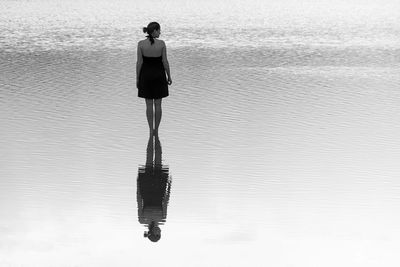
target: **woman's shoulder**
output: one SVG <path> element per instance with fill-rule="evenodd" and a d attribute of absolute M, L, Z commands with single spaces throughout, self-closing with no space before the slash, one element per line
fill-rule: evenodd
<path fill-rule="evenodd" d="M 165 46 L 165 42 L 163 40 L 156 38 L 158 39 L 155 39 L 158 43 L 164 46 Z"/>
<path fill-rule="evenodd" d="M 140 40 L 138 43 L 138 45 L 143 45 L 147 39 L 142 39 L 144 40 Z"/>
<path fill-rule="evenodd" d="M 144 44 L 148 42 L 150 40 L 148 38 L 138 41 L 138 44 Z M 155 37 L 154 41 L 161 44 L 165 45 L 165 42 L 163 40 L 156 38 Z"/>

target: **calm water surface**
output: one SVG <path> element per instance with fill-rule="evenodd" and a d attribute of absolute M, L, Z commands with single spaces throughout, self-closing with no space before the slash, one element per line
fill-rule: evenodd
<path fill-rule="evenodd" d="M 381 4 L 376 1 L 339 3 L 303 1 L 262 1 L 232 2 L 154 1 L 143 3 L 131 1 L 7 1 L 1 1 L 0 36 L 0 147 L 0 256 L 0 266 L 331 266 L 398 266 L 400 189 L 398 160 L 400 156 L 400 78 L 399 3 L 394 1 Z M 163 100 L 163 115 L 158 142 L 149 141 L 144 100 L 137 98 L 135 83 L 136 43 L 143 36 L 140 29 L 154 19 L 162 25 L 162 37 L 167 43 L 173 81 L 169 97 Z M 149 217 L 160 222 L 161 238 L 156 244 L 143 237 Z M 143 209 L 140 197 L 163 205 L 161 210 Z M 140 179 L 144 173 L 156 181 L 157 189 L 153 189 Z M 146 168 L 152 160 L 159 163 Z"/>

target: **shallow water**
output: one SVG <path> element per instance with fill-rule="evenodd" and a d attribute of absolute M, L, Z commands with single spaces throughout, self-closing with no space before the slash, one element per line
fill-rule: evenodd
<path fill-rule="evenodd" d="M 163 116 L 159 133 L 163 165 L 168 167 L 170 185 L 166 217 L 160 226 L 162 238 L 155 244 L 142 236 L 147 227 L 140 223 L 138 211 L 138 174 L 147 160 L 149 140 L 144 101 L 138 98 L 135 86 L 136 41 L 141 38 L 140 28 L 151 19 L 148 6 L 129 2 L 5 1 L 0 4 L 6 15 L 1 17 L 0 60 L 0 146 L 3 152 L 0 158 L 0 244 L 0 266 L 160 266 L 397 266 L 397 241 L 400 235 L 398 209 L 400 205 L 400 169 L 396 163 L 400 153 L 400 92 L 400 43 L 398 39 L 400 17 L 394 11 L 397 4 L 394 0 L 384 5 L 371 1 L 366 6 L 356 2 L 335 4 L 303 2 L 266 3 L 251 1 L 245 6 L 238 1 L 227 7 L 207 1 L 196 4 L 181 0 L 176 2 L 154 1 L 166 12 L 157 11 L 155 16 L 162 26 L 162 37 L 166 42 L 174 82 L 170 89 L 170 97 L 163 100 Z"/>

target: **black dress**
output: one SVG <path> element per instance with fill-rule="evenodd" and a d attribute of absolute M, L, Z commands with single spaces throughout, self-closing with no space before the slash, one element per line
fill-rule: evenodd
<path fill-rule="evenodd" d="M 168 166 L 150 166 L 148 165 L 139 167 L 137 183 L 138 218 L 140 223 L 145 224 L 149 224 L 153 221 L 162 224 L 166 222 L 167 212 L 167 207 L 169 203 L 169 199 L 172 179 L 169 175 L 169 170 Z"/>
<path fill-rule="evenodd" d="M 138 97 L 150 99 L 157 99 L 167 97 L 169 94 L 168 89 L 168 85 L 165 71 L 164 66 L 162 60 L 162 56 L 158 57 L 149 57 L 143 56 L 143 62 L 139 76 L 138 93 Z"/>

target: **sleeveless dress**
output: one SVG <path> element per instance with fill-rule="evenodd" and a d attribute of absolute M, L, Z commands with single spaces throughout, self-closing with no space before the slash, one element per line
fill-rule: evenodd
<path fill-rule="evenodd" d="M 157 99 L 166 97 L 169 95 L 168 86 L 165 70 L 162 60 L 162 56 L 158 57 L 149 57 L 143 56 L 143 62 L 139 76 L 138 97 L 150 99 Z"/>
<path fill-rule="evenodd" d="M 171 178 L 169 175 L 169 170 L 168 166 L 145 165 L 147 166 L 140 166 L 138 171 L 137 186 L 138 215 L 139 222 L 142 224 L 149 224 L 153 221 L 163 225 L 166 221 L 167 213 L 167 208 L 169 200 L 171 188 Z"/>

